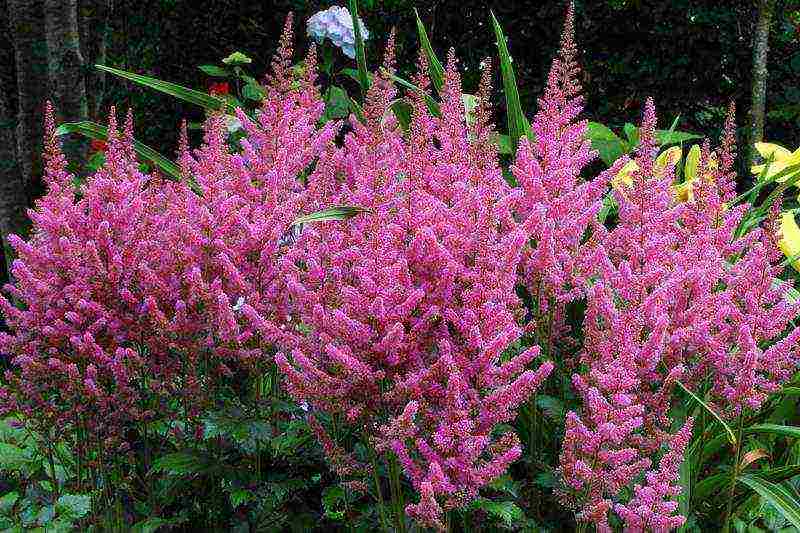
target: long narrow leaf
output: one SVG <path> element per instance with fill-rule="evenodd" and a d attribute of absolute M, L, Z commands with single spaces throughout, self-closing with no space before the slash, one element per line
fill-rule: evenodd
<path fill-rule="evenodd" d="M 142 75 L 129 72 L 98 64 L 94 66 L 103 71 L 156 90 L 192 104 L 197 105 L 210 110 L 217 110 L 224 109 L 228 106 L 225 100 L 220 98 L 173 83 Z"/>
<path fill-rule="evenodd" d="M 172 161 L 148 146 L 138 141 L 133 141 L 135 151 L 140 158 L 152 163 L 161 170 L 169 177 L 178 181 L 182 179 L 180 168 Z M 56 130 L 56 135 L 63 135 L 72 133 L 76 133 L 91 139 L 104 140 L 108 140 L 108 135 L 107 128 L 99 124 L 89 121 L 66 123 L 61 124 Z"/>
<path fill-rule="evenodd" d="M 440 117 L 441 113 L 439 102 L 429 94 L 416 85 L 405 79 L 395 75 L 392 75 L 392 80 L 401 86 L 407 89 L 421 94 L 425 99 L 429 111 L 435 116 Z"/>
<path fill-rule="evenodd" d="M 416 8 L 415 9 L 416 23 L 420 44 L 427 57 L 430 78 L 433 85 L 437 92 L 441 93 L 444 83 L 444 67 L 435 54 L 423 23 Z"/>
<path fill-rule="evenodd" d="M 370 84 L 366 61 L 363 34 L 362 36 L 360 21 L 358 14 L 358 5 L 357 0 L 349 0 L 349 10 L 352 17 L 355 41 L 355 48 L 359 79 L 363 93 L 366 94 Z"/>
<path fill-rule="evenodd" d="M 491 12 L 491 17 L 500 59 L 500 66 L 505 94 L 508 129 L 509 136 L 515 151 L 522 136 L 530 134 L 530 126 L 522 110 L 516 78 L 504 33 L 495 15 Z"/>
<path fill-rule="evenodd" d="M 794 438 L 800 438 L 800 427 L 772 424 L 758 424 L 744 429 L 746 434 L 767 434 L 776 435 Z"/>
<path fill-rule="evenodd" d="M 716 412 L 694 393 L 686 387 L 679 381 L 675 381 L 679 386 L 696 401 L 706 409 L 723 427 L 728 435 L 728 439 L 731 444 L 735 445 L 737 440 L 732 430 L 729 426 Z"/>
<path fill-rule="evenodd" d="M 337 206 L 298 217 L 293 221 L 292 225 L 295 225 L 314 222 L 319 222 L 335 220 L 345 220 L 361 213 L 370 212 L 370 210 L 362 207 L 341 205 L 343 206 Z"/>
<path fill-rule="evenodd" d="M 755 475 L 743 474 L 738 477 L 738 481 L 752 489 L 779 511 L 784 518 L 792 524 L 795 528 L 800 529 L 800 504 L 791 492 L 781 485 L 772 482 Z"/>

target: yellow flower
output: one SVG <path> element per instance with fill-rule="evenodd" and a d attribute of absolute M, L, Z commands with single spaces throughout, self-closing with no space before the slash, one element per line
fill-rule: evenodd
<path fill-rule="evenodd" d="M 677 184 L 674 188 L 676 197 L 680 202 L 693 201 L 693 184 L 698 178 L 698 168 L 701 155 L 701 150 L 700 146 L 695 144 L 691 147 L 686 156 L 684 166 L 684 182 Z M 715 170 L 718 165 L 716 159 L 712 157 L 708 163 L 708 170 Z M 704 178 L 709 179 L 713 178 L 711 172 L 707 172 Z"/>
<path fill-rule="evenodd" d="M 783 212 L 781 219 L 781 238 L 779 242 L 779 246 L 783 253 L 789 258 L 796 256 L 800 253 L 800 228 L 796 222 L 794 216 L 791 212 Z M 800 260 L 793 261 L 793 267 L 800 272 Z"/>
<path fill-rule="evenodd" d="M 760 142 L 755 144 L 755 147 L 763 159 L 769 162 L 767 163 L 752 166 L 751 171 L 754 175 L 759 176 L 766 170 L 765 179 L 771 178 L 782 172 L 789 167 L 800 165 L 800 147 L 793 152 L 777 144 Z M 777 178 L 776 182 L 784 182 L 798 173 L 792 172 Z"/>
<path fill-rule="evenodd" d="M 681 157 L 681 148 L 674 146 L 661 153 L 654 161 L 654 173 L 656 177 L 661 177 L 668 166 L 675 166 Z M 628 187 L 632 185 L 632 176 L 635 171 L 639 169 L 638 164 L 632 160 L 627 163 L 622 168 L 612 180 L 612 185 L 618 189 L 624 184 Z"/>

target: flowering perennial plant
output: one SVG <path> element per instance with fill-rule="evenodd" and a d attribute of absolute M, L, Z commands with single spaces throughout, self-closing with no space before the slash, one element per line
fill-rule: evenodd
<path fill-rule="evenodd" d="M 184 126 L 178 160 L 183 180 L 175 182 L 141 171 L 135 155 L 131 114 L 120 132 L 112 108 L 103 166 L 77 190 L 60 148 L 49 105 L 45 128 L 46 194 L 34 205 L 32 238 L 9 237 L 17 257 L 0 306 L 11 333 L 0 333 L 0 352 L 11 357 L 0 392 L 0 410 L 17 415 L 49 446 L 65 440 L 111 491 L 104 473 L 155 422 L 172 430 L 173 441 L 202 436 L 201 416 L 232 378 L 280 371 L 283 388 L 307 411 L 303 417 L 345 488 L 364 493 L 375 490 L 384 522 L 380 460 L 387 464 L 398 529 L 404 529 L 404 513 L 423 527 L 445 530 L 445 513 L 467 507 L 522 454 L 520 440 L 509 425 L 558 364 L 568 374 L 581 406 L 566 414 L 557 496 L 584 525 L 604 533 L 619 525 L 630 532 L 674 530 L 686 521 L 678 512 L 679 470 L 697 421 L 674 403 L 676 387 L 689 390 L 720 418 L 744 420 L 796 373 L 800 330 L 793 326 L 800 304 L 786 299 L 790 285 L 779 280 L 781 234 L 776 203 L 762 228 L 747 228 L 749 206 L 734 204 L 735 129 L 731 110 L 719 148 L 693 147 L 684 188 L 673 186 L 680 148 L 658 152 L 654 103 L 648 99 L 635 157 L 624 157 L 592 180 L 581 176 L 596 156 L 587 140 L 570 2 L 561 43 L 528 138 L 522 139 L 510 168 L 516 187 L 505 181 L 492 121 L 490 68 L 483 71 L 475 106 L 466 117 L 455 52 L 449 52 L 437 113 L 426 96 L 431 86 L 427 56 L 421 52 L 413 91 L 401 98 L 411 111 L 405 130 L 392 111 L 400 98 L 395 87 L 394 33 L 390 36 L 382 69 L 371 77 L 363 107 L 346 121 L 325 121 L 313 45 L 301 68 L 292 68 L 292 20 L 290 15 L 257 111 L 209 114 L 200 148 L 190 149 Z M 330 38 L 352 56 L 353 26 L 348 10 L 332 8 L 309 19 L 308 32 L 319 40 Z M 566 305 L 586 299 L 576 361 L 555 356 L 555 343 L 568 341 Z M 359 206 L 352 218 L 296 224 L 298 217 L 337 206 Z M 619 212 L 608 226 L 599 215 L 610 189 Z M 415 502 L 403 504 L 401 472 L 416 491 Z M 242 132 L 229 140 L 232 120 Z"/>
<path fill-rule="evenodd" d="M 766 396 L 791 377 L 798 364 L 797 344 L 800 332 L 789 325 L 800 309 L 786 299 L 787 284 L 777 282 L 779 255 L 773 231 L 756 229 L 739 238 L 737 231 L 747 206 L 727 207 L 733 198 L 733 120 L 731 111 L 720 151 L 713 157 L 707 143 L 700 158 L 700 175 L 712 178 L 696 180 L 692 201 L 677 204 L 671 191 L 672 166 L 655 171 L 655 106 L 648 100 L 631 184 L 615 192 L 619 208 L 619 223 L 602 237 L 594 259 L 599 266 L 588 296 L 584 326 L 585 342 L 581 360 L 587 371 L 572 378 L 584 404 L 582 414 L 569 413 L 560 469 L 565 485 L 565 502 L 577 506 L 579 520 L 594 522 L 599 530 L 609 530 L 608 511 L 613 508 L 631 531 L 666 531 L 679 526 L 685 518 L 675 515 L 677 487 L 676 453 L 679 457 L 691 435 L 691 417 L 676 435 L 670 435 L 671 390 L 679 379 L 696 388 L 710 382 L 707 395 L 720 413 L 738 417 L 744 408 L 757 409 Z M 615 503 L 620 491 L 645 473 L 646 485 L 637 487 L 628 503 Z M 665 446 L 669 448 L 654 470 L 655 458 Z M 772 346 L 764 351 L 758 346 L 766 342 Z"/>
<path fill-rule="evenodd" d="M 510 212 L 511 191 L 502 178 L 490 135 L 488 102 L 484 99 L 473 132 L 466 127 L 455 57 L 450 52 L 440 117 L 431 116 L 422 97 L 412 97 L 413 117 L 407 137 L 387 110 L 396 93 L 389 78 L 393 70 L 391 41 L 383 71 L 371 88 L 364 109 L 365 123 L 353 119 L 343 147 L 327 150 L 309 179 L 309 191 L 321 205 L 358 204 L 371 210 L 343 223 L 328 223 L 305 228 L 293 251 L 295 270 L 287 282 L 301 321 L 309 330 L 297 351 L 277 357 L 293 396 L 354 426 L 380 450 L 395 456 L 421 495 L 420 503 L 408 506 L 407 512 L 425 525 L 441 528 L 442 510 L 460 507 L 477 495 L 478 489 L 500 475 L 521 453 L 514 433 L 495 435 L 498 424 L 513 420 L 516 407 L 528 398 L 552 368 L 547 362 L 534 371 L 526 369 L 539 352 L 535 347 L 507 359 L 502 352 L 522 334 L 517 324 L 520 305 L 514 293 L 516 270 L 529 230 L 528 221 L 516 224 Z M 427 86 L 424 59 L 417 81 Z M 482 91 L 488 93 L 488 73 Z"/>
<path fill-rule="evenodd" d="M 586 137 L 587 121 L 577 119 L 583 110 L 583 99 L 578 75 L 577 52 L 574 40 L 574 5 L 569 2 L 559 52 L 552 64 L 544 94 L 539 101 L 539 109 L 532 123 L 533 140 L 522 138 L 511 170 L 519 186 L 516 210 L 519 216 L 528 217 L 535 213 L 539 221 L 530 237 L 531 245 L 525 248 L 520 268 L 520 282 L 528 291 L 532 300 L 533 321 L 531 326 L 537 328 L 536 337 L 543 347 L 551 348 L 554 341 L 564 334 L 564 305 L 584 295 L 587 271 L 585 262 L 595 242 L 586 240 L 586 233 L 594 230 L 598 223 L 597 217 L 609 180 L 616 172 L 618 164 L 588 182 L 581 179 L 581 173 L 597 156 Z"/>

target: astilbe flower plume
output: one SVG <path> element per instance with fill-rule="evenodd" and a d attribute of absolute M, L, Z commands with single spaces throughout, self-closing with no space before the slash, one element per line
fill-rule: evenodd
<path fill-rule="evenodd" d="M 581 173 L 597 156 L 586 137 L 587 121 L 578 118 L 583 110 L 584 102 L 578 77 L 580 72 L 574 36 L 574 4 L 570 2 L 567 9 L 560 49 L 552 64 L 543 96 L 539 100 L 539 109 L 530 127 L 536 139 L 522 138 L 511 170 L 519 186 L 517 212 L 525 218 L 536 212 L 540 220 L 530 237 L 532 245 L 526 248 L 520 267 L 520 283 L 530 293 L 533 308 L 532 325 L 537 328 L 537 337 L 544 346 L 550 344 L 564 333 L 564 305 L 584 295 L 586 270 L 584 262 L 594 242 L 585 240 L 588 233 L 598 224 L 597 217 L 610 177 L 617 171 L 615 167 L 590 180 L 583 181 Z"/>
<path fill-rule="evenodd" d="M 500 356 L 519 335 L 519 303 L 514 293 L 516 270 L 531 222 L 517 224 L 510 213 L 510 193 L 499 169 L 485 110 L 479 110 L 474 132 L 466 127 L 455 55 L 450 52 L 439 118 L 431 115 L 421 96 L 411 95 L 413 119 L 405 135 L 388 109 L 396 93 L 389 77 L 393 69 L 393 46 L 391 38 L 383 71 L 375 77 L 364 107 L 364 123 L 353 118 L 342 147 L 326 150 L 307 182 L 318 208 L 339 204 L 355 204 L 370 210 L 347 221 L 305 227 L 292 252 L 294 271 L 286 281 L 301 322 L 308 330 L 296 351 L 275 358 L 287 377 L 289 392 L 315 409 L 340 418 L 385 455 L 394 455 L 421 496 L 420 503 L 407 506 L 407 513 L 425 525 L 441 528 L 441 512 L 473 499 L 480 488 L 501 474 L 521 452 L 514 434 L 495 435 L 498 424 L 514 419 L 516 407 L 528 398 L 551 370 L 550 363 L 525 371 L 539 351 L 535 347 L 504 361 Z M 424 57 L 416 82 L 428 86 Z"/>
<path fill-rule="evenodd" d="M 655 113 L 652 101 L 648 100 L 631 184 L 614 191 L 619 205 L 619 223 L 610 231 L 597 237 L 603 245 L 595 249 L 596 279 L 588 294 L 584 325 L 585 347 L 580 360 L 588 370 L 572 379 L 584 403 L 581 416 L 570 412 L 561 460 L 565 501 L 579 509 L 578 519 L 595 522 L 599 529 L 608 529 L 608 511 L 613 508 L 632 532 L 647 529 L 665 531 L 681 525 L 683 518 L 674 515 L 677 478 L 675 458 L 690 437 L 691 420 L 675 435 L 669 434 L 673 423 L 669 415 L 675 382 L 679 380 L 694 388 L 710 384 L 707 393 L 714 408 L 724 415 L 735 416 L 747 408 L 755 409 L 798 369 L 797 343 L 800 333 L 789 324 L 800 308 L 786 299 L 787 284 L 777 281 L 780 258 L 772 215 L 767 227 L 737 234 L 748 206 L 733 206 L 734 184 L 733 109 L 728 119 L 721 147 L 714 154 L 706 142 L 699 163 L 700 176 L 692 200 L 679 204 L 671 194 L 672 166 L 655 172 Z M 634 482 L 644 472 L 647 484 L 637 488 L 632 502 L 613 504 L 621 488 Z M 665 446 L 670 447 L 655 470 L 647 471 Z"/>
<path fill-rule="evenodd" d="M 16 284 L 6 287 L 14 301 L 0 300 L 12 334 L 0 337 L 2 352 L 11 355 L 12 363 L 2 395 L 5 410 L 17 413 L 48 435 L 72 438 L 80 431 L 104 443 L 102 451 L 111 452 L 124 445 L 123 432 L 133 424 L 159 416 L 195 422 L 222 378 L 239 369 L 268 362 L 274 345 L 293 347 L 293 326 L 288 324 L 288 294 L 282 282 L 280 257 L 291 239 L 291 223 L 301 209 L 302 197 L 297 178 L 335 137 L 336 126 L 315 127 L 324 107 L 314 82 L 316 70 L 313 49 L 307 59 L 305 77 L 294 80 L 285 64 L 292 51 L 285 44 L 277 54 L 264 103 L 253 121 L 239 112 L 245 132 L 240 151 L 233 153 L 225 140 L 224 117 L 217 113 L 208 118 L 204 146 L 189 152 L 184 130 L 180 160 L 184 180 L 175 183 L 140 171 L 134 150 L 130 116 L 123 133 L 118 132 L 112 110 L 106 162 L 76 195 L 54 132 L 52 116 L 48 114 L 45 160 L 48 191 L 30 214 L 35 227 L 30 241 L 10 237 L 18 256 L 13 269 Z"/>
<path fill-rule="evenodd" d="M 672 176 L 669 170 L 657 175 L 653 171 L 655 155 L 655 113 L 652 101 L 648 99 L 631 187 L 615 192 L 619 208 L 619 221 L 614 229 L 597 237 L 604 246 L 597 247 L 593 258 L 597 265 L 597 278 L 588 293 L 584 327 L 585 343 L 580 362 L 589 370 L 573 377 L 573 383 L 583 401 L 582 414 L 569 413 L 560 467 L 566 503 L 577 507 L 579 520 L 592 521 L 600 531 L 609 531 L 608 512 L 619 492 L 653 464 L 652 456 L 658 452 L 668 433 L 671 422 L 667 415 L 672 388 L 685 369 L 677 362 L 666 363 L 666 342 L 670 324 L 671 281 L 679 255 L 677 248 L 677 230 L 681 207 L 674 205 L 670 189 Z"/>

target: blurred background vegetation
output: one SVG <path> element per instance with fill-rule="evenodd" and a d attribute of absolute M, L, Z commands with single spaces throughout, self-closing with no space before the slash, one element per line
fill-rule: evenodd
<path fill-rule="evenodd" d="M 577 0 L 577 33 L 581 50 L 589 118 L 613 127 L 638 120 L 644 98 L 654 95 L 663 122 L 668 124 L 680 113 L 682 129 L 715 136 L 722 124 L 727 103 L 732 98 L 737 102 L 742 126 L 750 104 L 753 36 L 758 6 L 751 0 Z M 198 70 L 196 65 L 214 63 L 238 49 L 253 57 L 252 72 L 265 72 L 287 12 L 294 11 L 300 33 L 306 18 L 334 2 L 289 0 L 265 2 L 174 0 L 146 0 L 116 4 L 111 15 L 107 64 L 195 87 L 207 86 L 213 81 Z M 479 62 L 486 57 L 497 57 L 488 16 L 491 8 L 505 28 L 516 70 L 524 109 L 532 115 L 558 40 L 563 12 L 563 1 L 512 2 L 457 0 L 361 0 L 362 17 L 371 34 L 367 49 L 369 65 L 377 65 L 389 30 L 397 27 L 400 69 L 413 68 L 418 47 L 413 9 L 417 8 L 440 58 L 453 46 L 458 54 L 467 92 L 477 86 Z M 787 146 L 797 145 L 800 129 L 800 5 L 791 1 L 778 2 L 771 29 L 768 70 L 765 137 Z M 168 154 L 176 146 L 178 121 L 187 113 L 200 120 L 203 113 L 168 97 L 117 79 L 108 79 L 101 113 L 112 103 L 133 108 L 137 121 L 137 136 Z M 307 49 L 310 39 L 298 38 L 298 48 Z"/>

